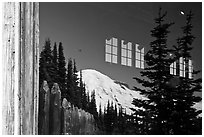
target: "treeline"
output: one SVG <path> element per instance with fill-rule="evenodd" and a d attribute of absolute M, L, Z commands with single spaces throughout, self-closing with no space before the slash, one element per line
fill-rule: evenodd
<path fill-rule="evenodd" d="M 124 109 L 120 107 L 119 108 L 111 102 L 108 101 L 108 105 L 103 108 L 99 107 L 99 111 L 97 111 L 95 96 L 95 91 L 92 91 L 91 95 L 85 91 L 85 85 L 82 81 L 82 73 L 80 70 L 80 77 L 77 76 L 78 73 L 75 60 L 69 59 L 66 67 L 66 63 L 63 51 L 62 43 L 59 43 L 58 50 L 57 49 L 57 44 L 55 43 L 52 51 L 50 40 L 46 40 L 44 48 L 40 55 L 40 87 L 44 79 L 49 82 L 48 83 L 51 88 L 54 83 L 58 83 L 60 87 L 62 95 L 62 98 L 66 98 L 72 104 L 94 115 L 94 118 L 99 129 L 99 134 L 146 134 L 167 135 L 172 134 L 176 135 L 189 134 L 202 134 L 202 118 L 198 115 L 202 113 L 192 106 L 201 101 L 201 97 L 195 96 L 194 93 L 202 91 L 202 79 L 194 77 L 189 78 L 189 60 L 191 60 L 191 56 L 192 44 L 195 38 L 191 31 L 193 27 L 192 22 L 193 15 L 191 11 L 186 16 L 186 24 L 182 27 L 183 35 L 177 39 L 177 45 L 171 46 L 174 48 L 170 48 L 167 46 L 168 34 L 170 33 L 169 28 L 175 23 L 164 23 L 167 12 L 163 13 L 160 8 L 157 18 L 154 19 L 156 25 L 151 31 L 151 35 L 154 39 L 150 44 L 150 50 L 146 53 L 144 57 L 146 65 L 145 69 L 141 71 L 142 79 L 135 77 L 134 79 L 144 87 L 140 88 L 135 87 L 135 90 L 139 91 L 149 99 L 147 100 L 134 99 L 133 103 L 138 109 L 132 109 L 133 111 L 132 115 L 127 115 Z M 183 60 L 183 68 L 180 68 L 177 62 L 176 71 L 177 76 L 171 75 L 169 66 L 174 62 L 179 60 L 182 56 Z M 184 77 L 180 77 L 180 69 L 185 72 Z M 200 72 L 193 69 L 192 75 L 194 76 Z"/>
<path fill-rule="evenodd" d="M 103 107 L 104 111 L 102 111 L 101 105 L 98 114 L 97 109 L 95 95 L 95 91 L 90 92 L 92 93 L 86 92 L 85 85 L 82 80 L 82 71 L 79 71 L 80 76 L 78 78 L 78 73 L 77 69 L 76 62 L 70 58 L 68 60 L 67 66 L 66 68 L 66 63 L 64 55 L 62 43 L 60 42 L 58 47 L 56 43 L 55 43 L 52 50 L 51 45 L 51 40 L 47 39 L 40 55 L 40 79 L 40 87 L 41 87 L 44 80 L 46 80 L 47 81 L 50 88 L 52 87 L 54 83 L 58 83 L 59 86 L 61 91 L 62 101 L 65 97 L 69 103 L 88 112 L 94 116 L 96 126 L 98 127 L 98 134 L 124 134 L 125 132 L 125 127 L 126 129 L 125 123 L 126 113 L 122 112 L 122 106 L 117 113 L 117 107 L 112 105 L 114 104 L 108 101 L 108 102 L 107 106 Z M 39 102 L 39 104 L 44 104 L 41 102 Z M 41 114 L 41 112 L 38 113 Z M 41 98 L 40 101 L 42 100 Z"/>
<path fill-rule="evenodd" d="M 80 70 L 80 77 L 78 77 L 78 72 L 75 60 L 70 58 L 68 59 L 67 68 L 66 65 L 66 61 L 64 55 L 62 43 L 60 42 L 58 46 L 57 47 L 57 43 L 54 43 L 53 50 L 51 47 L 51 42 L 48 38 L 45 42 L 43 49 L 40 55 L 39 70 L 39 86 L 41 87 L 44 80 L 46 80 L 47 81 L 50 88 L 53 86 L 53 83 L 58 83 L 59 86 L 61 91 L 62 101 L 64 97 L 65 98 L 73 105 L 86 111 L 94 115 L 95 116 L 97 116 L 96 102 L 95 99 L 95 91 L 92 92 L 90 96 L 85 90 L 85 85 L 82 80 L 82 73 Z"/>
<path fill-rule="evenodd" d="M 175 23 L 168 23 L 164 22 L 166 17 L 167 13 L 162 13 L 161 8 L 159 11 L 158 17 L 154 20 L 156 25 L 151 32 L 151 36 L 155 39 L 150 44 L 150 49 L 145 55 L 145 59 L 146 65 L 145 69 L 141 71 L 142 79 L 135 77 L 134 79 L 144 87 L 142 89 L 135 87 L 135 89 L 141 91 L 142 94 L 146 96 L 149 100 L 144 100 L 134 99 L 133 104 L 138 107 L 142 107 L 143 109 L 134 110 L 132 117 L 138 124 L 134 127 L 141 127 L 138 134 L 152 134 L 167 135 L 172 134 L 176 135 L 193 134 L 202 134 L 202 118 L 198 116 L 201 114 L 201 110 L 197 110 L 192 106 L 196 103 L 200 102 L 202 98 L 194 95 L 195 92 L 201 92 L 202 88 L 201 84 L 203 79 L 194 77 L 189 78 L 191 71 L 189 68 L 189 60 L 192 60 L 191 56 L 192 44 L 195 38 L 195 37 L 192 33 L 192 27 L 193 29 L 192 21 L 193 15 L 191 11 L 186 15 L 186 24 L 182 27 L 183 35 L 177 39 L 177 45 L 174 45 L 172 49 L 167 46 L 167 39 L 169 32 L 170 34 L 169 28 Z M 177 65 L 174 70 L 178 76 L 171 75 L 169 70 L 169 66 L 177 60 Z M 200 72 L 193 69 L 192 74 L 194 76 Z M 179 62 L 183 67 L 179 66 L 178 63 Z M 183 73 L 183 77 L 180 77 L 181 73 Z M 182 56 L 183 61 L 179 60 Z"/>

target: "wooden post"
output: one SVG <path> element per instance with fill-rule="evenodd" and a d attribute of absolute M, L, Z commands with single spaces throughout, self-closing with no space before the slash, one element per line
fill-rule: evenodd
<path fill-rule="evenodd" d="M 50 110 L 49 112 L 50 106 L 50 91 L 49 86 L 47 82 L 48 81 L 44 81 L 41 88 L 40 87 L 39 100 L 39 120 L 38 124 L 39 122 L 38 129 L 39 127 L 38 134 L 47 135 L 49 134 L 49 120 Z"/>
<path fill-rule="evenodd" d="M 39 3 L 35 3 L 29 2 L 30 3 L 8 2 L 4 2 L 2 10 L 3 10 L 3 29 L 2 60 L 3 73 L 2 110 L 2 134 L 37 134 L 38 128 L 38 100 L 39 88 L 38 84 L 39 78 L 38 79 L 39 69 L 38 61 L 39 59 Z"/>
<path fill-rule="evenodd" d="M 51 113 L 50 120 L 50 134 L 55 135 L 60 135 L 61 129 L 61 94 L 58 84 L 54 83 L 54 84 L 51 90 L 50 101 L 50 115 Z"/>

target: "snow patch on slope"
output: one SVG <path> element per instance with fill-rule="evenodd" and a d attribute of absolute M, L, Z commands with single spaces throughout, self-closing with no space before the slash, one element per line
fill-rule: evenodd
<path fill-rule="evenodd" d="M 91 92 L 95 91 L 96 103 L 98 111 L 99 109 L 100 103 L 103 111 L 104 107 L 105 105 L 106 107 L 108 100 L 114 104 L 116 104 L 118 107 L 121 106 L 127 110 L 125 111 L 129 114 L 133 111 L 129 108 L 135 108 L 134 104 L 133 106 L 132 104 L 133 98 L 143 99 L 147 99 L 141 95 L 138 91 L 131 90 L 126 87 L 126 86 L 118 84 L 113 80 L 107 76 L 103 74 L 98 71 L 90 69 L 86 69 L 88 70 L 82 70 L 82 79 L 85 84 L 86 88 L 86 92 L 88 92 L 90 96 L 91 94 Z"/>
<path fill-rule="evenodd" d="M 82 70 L 82 79 L 85 84 L 86 92 L 88 92 L 90 96 L 91 94 L 91 92 L 95 91 L 95 95 L 96 99 L 97 110 L 99 110 L 100 103 L 103 111 L 104 107 L 107 106 L 108 100 L 119 107 L 122 106 L 122 108 L 125 108 L 127 113 L 130 114 L 131 114 L 132 110 L 129 108 L 135 108 L 134 104 L 133 106 L 132 104 L 133 98 L 137 98 L 139 99 L 146 100 L 147 98 L 141 95 L 139 91 L 131 90 L 124 83 L 114 80 L 98 71 L 91 69 L 85 69 L 87 70 Z M 193 107 L 197 109 L 198 110 L 202 110 L 202 102 L 198 102 L 200 103 L 196 103 Z M 202 114 L 198 115 L 202 117 Z M 78 76 L 80 76 L 79 74 L 78 72 Z"/>

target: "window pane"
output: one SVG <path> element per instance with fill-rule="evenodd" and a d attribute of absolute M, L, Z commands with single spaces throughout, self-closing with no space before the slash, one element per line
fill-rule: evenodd
<path fill-rule="evenodd" d="M 176 75 L 176 68 L 173 68 L 174 73 L 173 71 L 174 75 Z"/>
<path fill-rule="evenodd" d="M 126 57 L 127 55 L 126 56 L 126 51 L 127 50 L 123 49 L 120 51 L 122 52 L 122 56 Z"/>
<path fill-rule="evenodd" d="M 142 48 L 141 51 L 142 54 L 144 54 L 144 48 Z"/>
<path fill-rule="evenodd" d="M 126 65 L 131 66 L 132 66 L 131 59 L 128 59 L 128 64 Z"/>
<path fill-rule="evenodd" d="M 193 67 L 191 66 L 189 66 L 189 72 L 193 72 Z"/>
<path fill-rule="evenodd" d="M 106 62 L 111 62 L 111 55 L 110 54 L 106 54 L 106 60 L 105 58 Z"/>
<path fill-rule="evenodd" d="M 117 46 L 117 39 L 115 38 L 113 38 L 113 45 L 116 46 Z"/>
<path fill-rule="evenodd" d="M 183 70 L 183 64 L 181 62 L 179 65 L 180 70 Z"/>
<path fill-rule="evenodd" d="M 127 47 L 127 45 L 122 44 L 122 48 L 126 49 Z"/>
<path fill-rule="evenodd" d="M 130 53 L 132 53 L 129 49 L 128 51 L 128 57 L 131 58 L 132 58 L 132 54 Z"/>
<path fill-rule="evenodd" d="M 144 69 L 144 61 L 141 61 L 141 68 Z"/>
<path fill-rule="evenodd" d="M 177 69 L 176 68 L 176 60 L 173 64 L 173 68 Z"/>
<path fill-rule="evenodd" d="M 192 74 L 193 70 L 193 66 L 189 66 L 189 78 L 192 78 L 194 76 Z"/>
<path fill-rule="evenodd" d="M 183 57 L 180 57 L 179 59 L 179 63 L 182 64 L 183 64 Z"/>
<path fill-rule="evenodd" d="M 126 65 L 126 58 L 122 57 L 121 58 L 121 63 L 122 65 Z"/>
<path fill-rule="evenodd" d="M 180 76 L 183 77 L 183 70 L 180 70 Z"/>
<path fill-rule="evenodd" d="M 135 53 L 135 58 L 139 60 L 140 60 L 140 53 L 138 52 Z"/>
<path fill-rule="evenodd" d="M 132 43 L 128 42 L 128 49 L 131 50 L 132 50 Z"/>
<path fill-rule="evenodd" d="M 140 68 L 140 61 L 139 60 L 135 60 L 135 67 Z"/>
<path fill-rule="evenodd" d="M 173 69 L 174 68 L 170 67 L 170 74 L 174 75 L 173 74 Z"/>
<path fill-rule="evenodd" d="M 111 53 L 111 46 L 107 45 L 106 46 L 106 53 Z"/>
<path fill-rule="evenodd" d="M 189 66 L 192 66 L 192 60 L 189 60 Z"/>
<path fill-rule="evenodd" d="M 112 53 L 116 55 L 117 55 L 117 47 L 114 47 L 113 45 L 113 52 Z"/>
<path fill-rule="evenodd" d="M 189 72 L 189 78 L 192 78 L 192 74 L 193 73 Z"/>
<path fill-rule="evenodd" d="M 113 55 L 112 56 L 112 61 L 113 63 L 117 63 L 117 56 Z"/>
<path fill-rule="evenodd" d="M 139 48 L 138 50 L 139 45 L 137 43 L 135 46 L 135 51 L 140 52 Z"/>
<path fill-rule="evenodd" d="M 141 54 L 141 61 L 144 61 L 144 54 Z"/>
<path fill-rule="evenodd" d="M 106 39 L 106 44 L 112 45 L 111 44 L 111 38 L 110 40 Z"/>

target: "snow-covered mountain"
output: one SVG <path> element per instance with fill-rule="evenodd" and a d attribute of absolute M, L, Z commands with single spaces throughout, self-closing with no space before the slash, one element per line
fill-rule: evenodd
<path fill-rule="evenodd" d="M 85 84 L 86 88 L 86 92 L 88 92 L 90 96 L 92 91 L 95 91 L 95 95 L 97 108 L 99 110 L 100 103 L 103 111 L 104 106 L 106 106 L 109 99 L 110 102 L 112 102 L 118 106 L 122 106 L 122 108 L 125 108 L 127 114 L 129 114 L 133 111 L 129 108 L 133 108 L 136 106 L 132 105 L 133 98 L 143 99 L 147 99 L 147 98 L 141 95 L 139 91 L 132 90 L 127 87 L 130 87 L 126 84 L 125 83 L 114 80 L 98 71 L 91 69 L 85 69 L 87 70 L 82 70 L 82 79 Z M 194 107 L 199 110 L 203 109 L 202 108 L 202 102 L 200 102 L 196 104 L 195 103 Z M 199 115 L 202 116 L 202 114 Z"/>
<path fill-rule="evenodd" d="M 86 92 L 88 92 L 91 96 L 91 92 L 94 91 L 95 91 L 95 95 L 97 108 L 99 110 L 100 103 L 103 111 L 104 106 L 106 106 L 109 99 L 110 102 L 112 102 L 118 106 L 122 106 L 122 108 L 125 108 L 127 113 L 129 114 L 132 112 L 130 108 L 134 108 L 134 105 L 132 105 L 133 98 L 146 99 L 146 98 L 141 95 L 138 91 L 130 90 L 127 85 L 127 84 L 113 80 L 107 76 L 103 74 L 98 71 L 90 69 L 85 69 L 87 70 L 82 70 L 82 79 L 85 84 L 86 88 Z"/>

